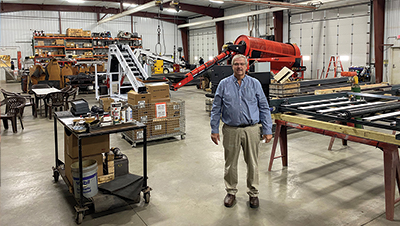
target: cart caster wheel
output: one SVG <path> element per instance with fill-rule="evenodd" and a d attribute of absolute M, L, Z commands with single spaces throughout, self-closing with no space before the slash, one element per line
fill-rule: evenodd
<path fill-rule="evenodd" d="M 58 171 L 54 171 L 53 173 L 54 181 L 57 182 L 58 182 L 59 178 L 60 175 Z"/>
<path fill-rule="evenodd" d="M 185 139 L 185 135 L 181 135 L 181 139 Z"/>
<path fill-rule="evenodd" d="M 144 199 L 146 204 L 148 204 L 150 201 L 150 192 L 146 192 L 145 194 L 144 192 Z"/>
<path fill-rule="evenodd" d="M 81 224 L 83 220 L 84 216 L 83 212 L 77 212 L 76 215 L 76 219 L 75 219 L 77 224 Z"/>

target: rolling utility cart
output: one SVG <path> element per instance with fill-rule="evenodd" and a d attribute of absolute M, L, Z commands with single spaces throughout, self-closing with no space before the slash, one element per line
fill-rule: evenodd
<path fill-rule="evenodd" d="M 77 203 L 75 206 L 76 214 L 76 221 L 79 225 L 83 219 L 85 214 L 101 212 L 126 205 L 140 202 L 140 193 L 142 191 L 145 203 L 150 203 L 150 194 L 151 188 L 147 184 L 147 141 L 146 137 L 147 131 L 147 125 L 140 123 L 126 123 L 95 128 L 91 128 L 90 132 L 76 133 L 72 128 L 72 121 L 76 118 L 69 112 L 63 111 L 65 112 L 54 112 L 54 128 L 55 150 L 55 165 L 53 168 L 52 166 L 54 181 L 58 182 L 60 174 L 63 179 L 69 188 L 73 190 L 73 180 L 70 182 L 66 176 L 65 163 L 60 160 L 58 154 L 58 143 L 57 122 L 61 123 L 64 127 L 65 131 L 72 134 L 77 139 L 78 151 L 79 173 L 79 195 L 74 196 Z M 98 186 L 99 191 L 96 195 L 90 198 L 84 197 L 84 191 L 83 176 L 83 166 L 82 161 L 83 157 L 82 148 L 82 139 L 127 131 L 134 131 L 136 130 L 142 130 L 144 134 L 143 143 L 143 176 L 128 174 L 127 175 L 122 182 L 130 184 L 124 192 L 132 196 L 133 193 L 135 198 L 125 198 L 124 194 L 120 194 L 111 192 L 100 192 L 101 187 L 110 188 L 110 184 L 113 182 L 117 182 L 117 178 L 121 182 L 121 177 L 115 177 L 115 179 Z M 119 184 L 115 186 L 121 186 L 120 182 Z M 108 162 L 107 156 L 105 161 Z M 128 182 L 127 182 L 125 178 L 128 178 Z M 114 185 L 114 190 L 116 190 Z"/>

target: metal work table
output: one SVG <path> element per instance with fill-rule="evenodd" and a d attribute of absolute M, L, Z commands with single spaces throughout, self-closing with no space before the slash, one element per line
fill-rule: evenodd
<path fill-rule="evenodd" d="M 54 128 L 55 150 L 55 167 L 52 167 L 53 171 L 53 175 L 55 182 L 59 182 L 58 181 L 60 174 L 68 186 L 72 187 L 65 175 L 64 169 L 61 167 L 65 164 L 59 159 L 58 152 L 58 143 L 57 122 L 61 123 L 72 135 L 77 137 L 78 142 L 79 162 L 79 181 L 80 189 L 79 199 L 76 199 L 77 205 L 75 206 L 76 214 L 76 221 L 79 225 L 82 222 L 85 212 L 88 211 L 91 205 L 91 201 L 83 196 L 83 185 L 82 181 L 83 175 L 82 156 L 82 139 L 87 137 L 91 137 L 122 132 L 127 131 L 134 130 L 143 129 L 144 136 L 143 145 L 143 183 L 142 190 L 146 204 L 150 199 L 150 192 L 151 188 L 147 184 L 147 142 L 146 138 L 147 130 L 147 125 L 140 123 L 135 124 L 133 123 L 127 123 L 115 125 L 101 127 L 93 129 L 89 132 L 77 133 L 72 130 L 72 125 L 70 124 L 75 117 L 67 114 L 71 112 L 54 112 Z"/>

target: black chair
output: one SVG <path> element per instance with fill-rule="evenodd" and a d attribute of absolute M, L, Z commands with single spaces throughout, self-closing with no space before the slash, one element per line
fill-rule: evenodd
<path fill-rule="evenodd" d="M 46 95 L 45 99 L 44 97 L 45 105 L 45 115 L 47 118 L 47 113 L 49 113 L 49 119 L 52 119 L 52 113 L 54 108 L 55 110 L 64 108 L 64 102 L 66 93 L 62 92 L 54 92 Z"/>
<path fill-rule="evenodd" d="M 8 129 L 8 120 L 10 120 L 12 125 L 13 131 L 13 133 L 17 133 L 17 118 L 19 118 L 21 125 L 22 129 L 24 129 L 22 121 L 23 113 L 23 112 L 25 105 L 26 100 L 24 97 L 17 95 L 13 96 L 10 96 L 5 99 L 6 109 L 7 109 L 5 113 L 6 114 L 1 114 L 0 117 L 2 119 L 4 126 L 5 129 Z"/>
<path fill-rule="evenodd" d="M 1 93 L 2 92 L 5 99 L 11 96 L 19 95 L 25 98 L 26 100 L 25 106 L 31 106 L 32 108 L 32 115 L 35 117 L 37 117 L 37 111 L 35 103 L 35 98 L 28 94 L 24 94 L 16 93 L 4 90 L 5 89 L 1 89 Z M 23 115 L 23 112 L 22 113 Z"/>
<path fill-rule="evenodd" d="M 60 90 L 62 91 L 60 92 L 67 92 L 71 90 L 72 88 L 72 86 L 68 85 L 66 86 Z"/>
<path fill-rule="evenodd" d="M 71 91 L 66 92 L 65 99 L 65 103 L 64 103 L 65 105 L 64 110 L 69 110 L 69 104 L 71 101 L 76 99 L 76 96 L 79 90 L 79 87 L 75 87 L 70 90 Z"/>

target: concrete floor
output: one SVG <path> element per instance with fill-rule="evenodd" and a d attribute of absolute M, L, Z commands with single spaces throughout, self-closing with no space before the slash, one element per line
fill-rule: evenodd
<path fill-rule="evenodd" d="M 272 144 L 262 144 L 260 159 L 260 208 L 250 209 L 245 184 L 245 165 L 241 157 L 239 167 L 239 188 L 236 205 L 232 208 L 225 208 L 222 201 L 225 195 L 223 179 L 224 163 L 222 145 L 215 146 L 210 139 L 209 117 L 205 109 L 205 93 L 191 85 L 171 94 L 172 98 L 185 99 L 186 109 L 186 139 L 181 140 L 179 137 L 150 142 L 148 146 L 148 184 L 152 189 L 150 203 L 146 206 L 143 202 L 116 210 L 112 213 L 85 216 L 82 225 L 247 225 L 299 226 L 308 225 L 400 225 L 400 209 L 398 205 L 395 210 L 395 221 L 386 221 L 385 216 L 382 151 L 369 146 L 349 142 L 346 148 L 336 141 L 331 152 L 326 149 L 331 138 L 307 132 L 297 132 L 288 134 L 289 156 L 289 167 L 283 169 L 279 159 L 275 161 L 272 172 L 266 171 Z M 53 182 L 51 167 L 55 165 L 54 154 L 53 121 L 42 117 L 32 118 L 30 108 L 25 111 L 24 130 L 19 129 L 18 134 L 13 134 L 11 128 L 7 131 L 1 126 L 1 216 L 0 225 L 75 225 L 74 200 L 63 181 Z M 133 149 L 130 144 L 121 138 L 121 134 L 113 134 L 111 138 L 111 145 L 119 148 L 129 157 L 131 173 L 142 174 L 142 144 Z M 0 87 L 12 91 L 20 91 L 20 85 L 2 82 Z M 94 95 L 78 95 L 89 101 L 91 105 L 95 104 Z M 59 126 L 59 137 L 62 145 L 63 132 Z M 62 148 L 59 155 L 63 156 Z"/>

